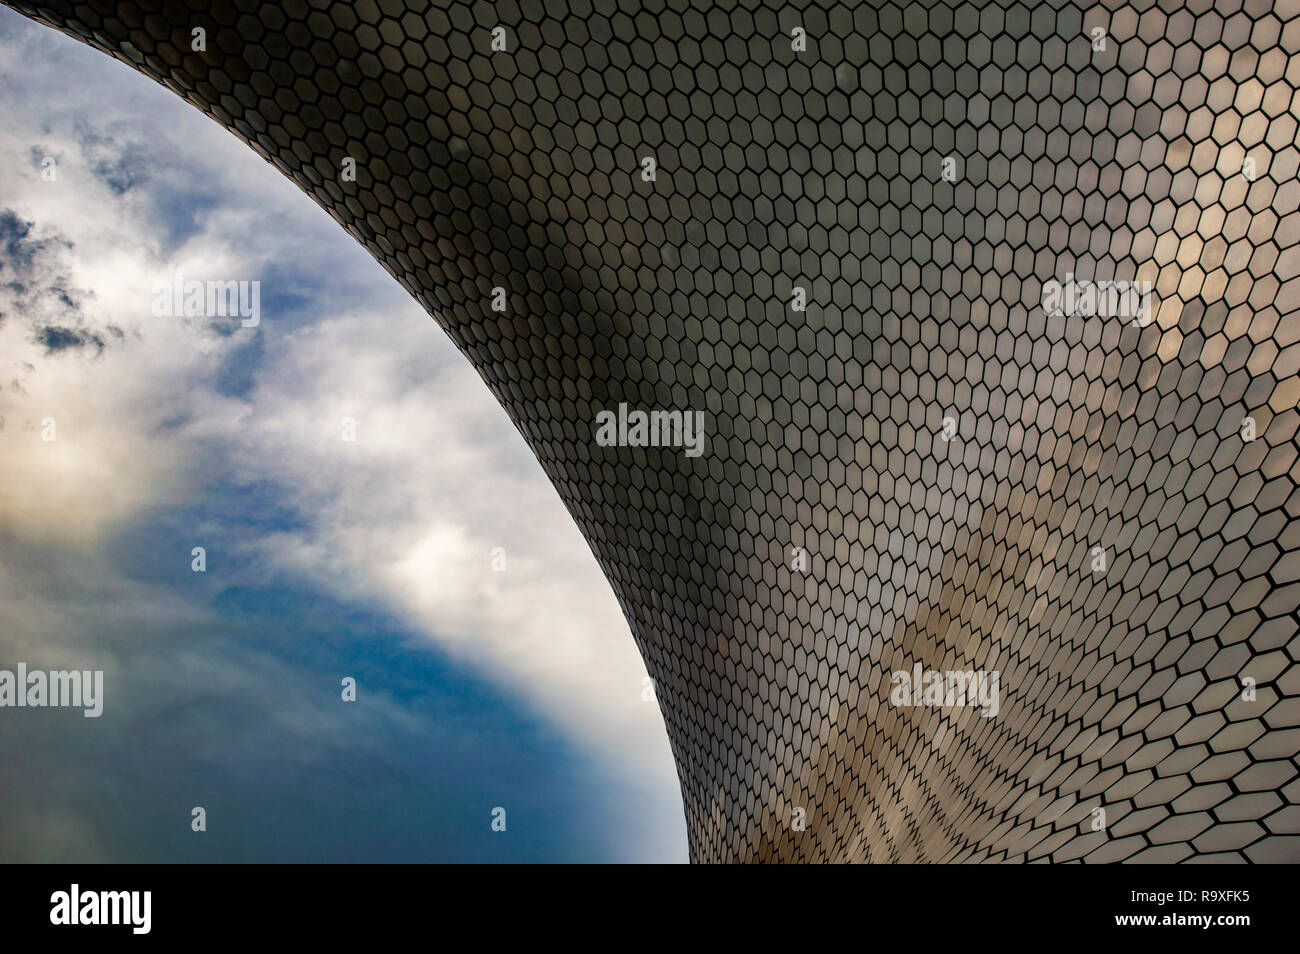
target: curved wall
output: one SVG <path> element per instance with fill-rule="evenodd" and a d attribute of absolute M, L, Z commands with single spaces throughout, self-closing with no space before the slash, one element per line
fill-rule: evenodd
<path fill-rule="evenodd" d="M 214 117 L 289 176 L 363 244 L 421 302 L 480 371 L 553 480 L 614 588 L 656 684 L 680 774 L 694 860 L 1297 860 L 1298 586 L 1297 403 L 1300 399 L 1299 3 L 1205 1 L 1167 13 L 1153 6 L 788 4 L 773 2 L 308 3 L 63 1 L 12 5 L 136 67 Z M 596 416 L 620 406 L 704 414 L 704 447 L 604 446 Z M 932 670 L 998 673 L 996 716 L 976 706 L 895 705 L 890 674 Z M 1044 284 L 1069 278 L 1153 282 L 1156 303 L 1138 325 L 1068 300 L 1059 316 L 1042 307 Z M 505 52 L 492 52 L 494 27 L 504 26 Z"/>

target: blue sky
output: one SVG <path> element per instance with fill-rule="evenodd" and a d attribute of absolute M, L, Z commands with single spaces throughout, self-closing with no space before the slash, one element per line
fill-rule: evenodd
<path fill-rule="evenodd" d="M 686 860 L 685 830 L 675 774 L 658 707 L 642 698 L 644 669 L 606 581 L 540 468 L 480 380 L 428 316 L 321 210 L 234 137 L 146 77 L 3 8 L 0 12 L 0 431 L 0 665 L 105 670 L 104 717 L 57 709 L 0 709 L 0 861 L 363 861 Z M 181 271 L 189 278 L 261 281 L 261 325 L 151 315 L 151 283 Z M 191 807 L 207 809 L 208 831 L 190 831 Z M 342 677 L 358 679 L 358 702 L 341 701 Z M 507 832 L 490 831 L 491 809 L 507 808 Z M 192 547 L 205 547 L 207 572 L 191 572 Z M 343 418 L 356 421 L 356 441 L 339 438 Z M 40 440 L 46 418 L 58 425 L 54 442 Z M 507 554 L 504 573 L 490 563 L 495 547 Z M 53 182 L 41 177 L 47 158 L 56 160 Z"/>

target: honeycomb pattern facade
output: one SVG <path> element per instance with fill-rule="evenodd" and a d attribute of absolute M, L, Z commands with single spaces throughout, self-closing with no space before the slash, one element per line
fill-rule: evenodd
<path fill-rule="evenodd" d="M 11 5 L 136 67 L 224 124 L 308 192 L 417 298 L 471 360 L 536 453 L 606 572 L 655 681 L 681 778 L 692 858 L 701 861 L 1300 861 L 1299 557 L 1300 249 L 1300 1 L 963 5 L 664 0 L 453 1 L 63 0 Z M 708 442 L 699 458 L 672 447 L 602 447 L 594 439 L 596 414 L 618 406 L 705 411 Z M 1043 283 L 1072 276 L 1154 282 L 1157 304 L 1150 324 L 1044 313 Z M 1001 712 L 891 705 L 890 672 L 922 668 L 999 671 Z M 494 287 L 507 289 L 506 311 L 491 308 Z"/>

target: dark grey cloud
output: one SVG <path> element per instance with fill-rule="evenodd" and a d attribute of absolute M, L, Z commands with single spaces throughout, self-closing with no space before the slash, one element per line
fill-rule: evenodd
<path fill-rule="evenodd" d="M 8 283 L 21 280 L 12 277 L 30 273 L 38 267 L 38 262 L 45 259 L 58 248 L 72 248 L 71 243 L 65 239 L 54 237 L 37 238 L 33 234 L 34 223 L 24 219 L 11 209 L 0 210 L 0 279 Z"/>
<path fill-rule="evenodd" d="M 44 347 L 47 354 L 63 351 L 93 348 L 97 354 L 102 353 L 105 347 L 104 338 L 99 334 L 85 330 L 53 325 L 48 325 L 37 329 L 36 340 Z"/>
<path fill-rule="evenodd" d="M 128 126 L 121 122 L 93 125 L 85 118 L 75 122 L 74 134 L 87 170 L 115 195 L 136 197 L 147 207 L 163 251 L 174 251 L 202 232 L 210 213 L 231 203 L 228 192 L 224 194 L 216 177 L 197 174 L 192 161 L 175 151 L 172 144 L 150 136 L 148 127 L 135 124 Z"/>
<path fill-rule="evenodd" d="M 96 130 L 84 122 L 78 124 L 76 132 L 83 157 L 90 172 L 115 194 L 122 195 L 150 181 L 153 177 L 150 165 L 150 153 L 145 144 L 137 141 L 122 141 L 113 135 Z"/>
<path fill-rule="evenodd" d="M 111 342 L 125 338 L 122 329 L 114 325 L 97 322 L 84 306 L 90 294 L 74 287 L 64 269 L 61 257 L 74 248 L 73 243 L 55 229 L 42 230 L 12 209 L 0 209 L 0 327 L 13 315 L 30 327 L 33 340 L 44 348 L 46 354 L 87 351 L 100 355 Z"/>

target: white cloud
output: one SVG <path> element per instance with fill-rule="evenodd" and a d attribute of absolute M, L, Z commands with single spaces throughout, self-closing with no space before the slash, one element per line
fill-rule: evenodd
<path fill-rule="evenodd" d="M 645 670 L 612 594 L 576 527 L 524 444 L 475 373 L 448 347 L 430 347 L 428 320 L 384 319 L 385 334 L 375 336 L 376 317 L 356 314 L 321 322 L 275 344 L 268 372 L 260 376 L 252 404 L 260 410 L 230 433 L 242 473 L 270 478 L 293 491 L 298 512 L 324 515 L 308 532 L 280 535 L 263 541 L 268 566 L 293 567 L 360 599 L 378 589 L 406 616 L 459 655 L 484 663 L 544 703 L 575 731 L 640 766 L 650 753 L 669 759 L 662 723 L 640 694 Z M 356 419 L 356 442 L 341 439 L 342 418 Z M 505 549 L 505 572 L 493 571 L 492 550 Z"/>

